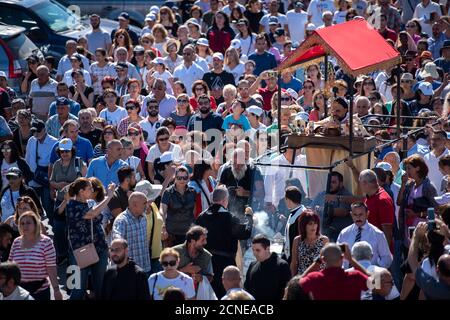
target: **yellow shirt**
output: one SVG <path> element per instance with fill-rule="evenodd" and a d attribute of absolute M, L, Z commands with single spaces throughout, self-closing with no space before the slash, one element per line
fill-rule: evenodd
<path fill-rule="evenodd" d="M 160 254 L 162 250 L 161 231 L 162 231 L 163 220 L 155 203 L 151 203 L 152 215 L 151 217 L 150 214 L 147 214 L 147 238 L 150 239 L 151 247 L 151 259 L 159 258 Z M 152 228 L 155 220 L 155 223 L 153 231 L 153 236 L 151 240 Z"/>

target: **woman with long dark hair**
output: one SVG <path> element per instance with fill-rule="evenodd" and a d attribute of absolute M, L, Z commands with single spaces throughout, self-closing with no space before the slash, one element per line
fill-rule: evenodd
<path fill-rule="evenodd" d="M 14 143 L 17 147 L 19 155 L 24 157 L 26 153 L 26 148 L 28 141 L 32 135 L 31 130 L 32 115 L 30 110 L 22 109 L 17 112 L 16 120 L 18 125 L 13 131 L 13 139 Z"/>
<path fill-rule="evenodd" d="M 235 36 L 234 32 L 230 26 L 228 16 L 223 12 L 219 10 L 214 17 L 213 25 L 207 32 L 207 40 L 208 38 L 210 48 L 215 52 L 219 52 L 224 54 L 226 50 L 230 45 L 232 40 Z"/>
<path fill-rule="evenodd" d="M 119 139 L 119 135 L 116 128 L 112 125 L 106 125 L 104 128 L 102 133 L 100 137 L 100 142 L 94 149 L 94 153 L 93 158 L 97 158 L 106 154 L 107 144 L 110 141 L 115 139 Z"/>
<path fill-rule="evenodd" d="M 235 39 L 236 39 L 240 40 L 241 46 L 241 54 L 248 56 L 255 51 L 256 37 L 256 33 L 252 32 L 249 22 L 246 18 L 245 18 L 238 20 L 236 26 L 239 33 L 236 35 Z"/>
<path fill-rule="evenodd" d="M 259 23 L 261 19 L 264 15 L 264 13 L 261 9 L 261 2 L 258 0 L 249 0 L 246 6 L 246 9 L 243 14 L 248 19 L 251 32 L 255 33 L 259 33 L 260 23 Z"/>
<path fill-rule="evenodd" d="M 203 160 L 199 163 L 195 163 L 193 170 L 193 174 L 190 181 L 188 185 L 193 188 L 196 192 L 196 211 L 193 213 L 196 219 L 199 215 L 199 214 L 209 208 L 212 203 L 212 194 L 214 189 L 216 185 L 216 182 L 213 177 L 211 165 Z"/>
<path fill-rule="evenodd" d="M 133 50 L 132 41 L 130 37 L 128 32 L 124 29 L 118 29 L 114 35 L 114 37 L 112 45 L 110 50 L 109 55 L 114 57 L 116 52 L 117 48 L 122 47 L 126 48 L 127 49 L 128 57 L 128 61 L 132 61 L 131 60 L 133 56 Z"/>
<path fill-rule="evenodd" d="M 157 19 L 157 23 L 160 24 L 170 33 L 172 37 L 176 38 L 177 36 L 177 31 L 179 26 L 176 20 L 175 16 L 173 12 L 169 7 L 165 6 L 164 6 L 160 8 Z"/>
<path fill-rule="evenodd" d="M 0 191 L 7 187 L 9 183 L 6 177 L 7 172 L 10 168 L 14 167 L 19 168 L 22 172 L 24 176 L 26 183 L 30 182 L 34 177 L 34 175 L 24 158 L 20 157 L 18 150 L 15 143 L 11 140 L 7 140 L 0 144 L 0 161 L 2 178 L 0 182 Z"/>

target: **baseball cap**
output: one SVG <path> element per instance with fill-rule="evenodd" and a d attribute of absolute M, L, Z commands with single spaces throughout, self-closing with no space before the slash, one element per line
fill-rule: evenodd
<path fill-rule="evenodd" d="M 380 162 L 378 163 L 377 163 L 375 167 L 378 168 L 380 168 L 384 170 L 385 171 L 391 171 L 392 173 L 392 168 L 391 164 L 390 164 L 387 162 Z"/>
<path fill-rule="evenodd" d="M 263 114 L 263 109 L 257 106 L 253 105 L 251 106 L 246 109 L 248 113 L 251 113 L 259 117 Z"/>
<path fill-rule="evenodd" d="M 173 162 L 173 153 L 171 151 L 167 151 L 163 153 L 160 157 L 160 162 L 162 163 L 169 162 Z"/>
<path fill-rule="evenodd" d="M 22 176 L 22 172 L 19 168 L 15 167 L 10 167 L 12 168 L 9 168 L 6 174 L 6 177 L 20 177 Z"/>
<path fill-rule="evenodd" d="M 440 205 L 444 205 L 448 203 L 450 203 L 450 192 L 448 192 L 440 196 L 434 197 L 435 201 Z"/>
<path fill-rule="evenodd" d="M 118 19 L 121 19 L 130 20 L 129 14 L 127 12 L 123 12 L 119 14 Z"/>
<path fill-rule="evenodd" d="M 68 138 L 61 139 L 58 145 L 58 149 L 61 150 L 69 151 L 72 150 L 73 144 L 72 140 Z"/>
<path fill-rule="evenodd" d="M 153 63 L 158 64 L 164 64 L 164 59 L 160 57 L 158 57 L 153 60 L 152 61 Z"/>
<path fill-rule="evenodd" d="M 201 27 L 200 25 L 195 18 L 190 18 L 190 19 L 186 21 L 186 25 L 192 24 L 196 26 L 197 26 L 198 29 L 202 28 Z"/>
<path fill-rule="evenodd" d="M 216 58 L 222 61 L 224 60 L 223 54 L 219 52 L 215 52 L 217 53 L 214 53 L 212 57 L 214 58 L 212 59 Z"/>
<path fill-rule="evenodd" d="M 236 49 L 240 49 L 241 47 L 241 41 L 238 39 L 233 39 L 231 42 L 230 47 Z"/>
<path fill-rule="evenodd" d="M 297 8 L 304 8 L 304 4 L 300 1 L 296 1 L 294 4 L 294 7 Z"/>
<path fill-rule="evenodd" d="M 155 200 L 160 194 L 162 190 L 162 185 L 151 184 L 148 180 L 140 180 L 136 185 L 134 189 L 135 191 L 144 193 L 148 200 Z"/>
<path fill-rule="evenodd" d="M 3 77 L 7 79 L 7 76 L 5 72 L 4 71 L 0 71 L 0 77 Z"/>
<path fill-rule="evenodd" d="M 40 132 L 45 128 L 45 124 L 42 120 L 36 119 L 32 121 L 30 131 L 33 134 L 37 132 Z"/>
<path fill-rule="evenodd" d="M 123 62 L 119 62 L 116 64 L 116 68 L 128 68 L 128 67 L 127 63 Z"/>
<path fill-rule="evenodd" d="M 159 7 L 155 5 L 151 6 L 151 7 L 149 11 L 150 13 L 154 13 L 155 15 L 159 13 Z"/>
<path fill-rule="evenodd" d="M 199 38 L 196 43 L 198 45 L 209 46 L 209 41 L 205 38 Z"/>
<path fill-rule="evenodd" d="M 57 97 L 56 100 L 56 106 L 58 106 L 69 105 L 69 101 L 70 102 L 68 98 L 64 97 Z"/>
<path fill-rule="evenodd" d="M 277 17 L 273 16 L 272 15 L 269 19 L 269 23 L 268 21 L 269 26 L 272 25 L 278 25 L 279 23 L 279 21 Z"/>
<path fill-rule="evenodd" d="M 156 21 L 156 15 L 151 13 L 149 14 L 147 14 L 144 21 Z"/>
<path fill-rule="evenodd" d="M 138 45 L 134 47 L 133 52 L 145 52 L 145 48 L 142 46 Z"/>
<path fill-rule="evenodd" d="M 420 82 L 418 86 L 418 90 L 419 90 L 426 96 L 432 96 L 434 93 L 432 86 L 432 84 L 428 82 Z"/>

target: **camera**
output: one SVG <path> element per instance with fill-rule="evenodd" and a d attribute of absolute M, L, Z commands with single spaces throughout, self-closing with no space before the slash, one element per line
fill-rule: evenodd
<path fill-rule="evenodd" d="M 413 226 L 409 226 L 411 227 L 408 227 L 409 234 L 409 238 L 412 239 L 414 233 L 415 227 Z"/>
<path fill-rule="evenodd" d="M 435 208 L 431 207 L 427 209 L 428 221 L 428 230 L 431 231 L 435 230 L 436 229 L 435 214 L 434 209 Z"/>
<path fill-rule="evenodd" d="M 274 78 L 275 76 L 275 79 L 278 75 L 278 72 L 276 71 L 268 71 L 268 73 L 267 73 L 269 78 Z"/>
<path fill-rule="evenodd" d="M 342 253 L 345 253 L 345 245 L 343 244 L 339 244 L 340 250 L 341 248 Z"/>

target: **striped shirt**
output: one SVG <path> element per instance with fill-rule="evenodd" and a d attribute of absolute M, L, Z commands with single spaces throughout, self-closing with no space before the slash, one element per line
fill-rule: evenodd
<path fill-rule="evenodd" d="M 149 250 L 149 241 L 147 233 L 147 219 L 145 214 L 138 217 L 136 217 L 127 209 L 116 217 L 113 224 L 113 239 L 120 238 L 127 240 L 129 252 L 129 257 L 133 259 L 137 265 L 141 267 L 146 272 L 151 271 L 151 264 Z"/>
<path fill-rule="evenodd" d="M 9 258 L 9 260 L 17 263 L 21 272 L 21 282 L 39 281 L 48 278 L 47 267 L 56 267 L 56 258 L 55 249 L 52 240 L 48 237 L 44 235 L 41 235 L 40 239 L 31 249 L 22 249 L 22 237 L 18 237 L 13 242 Z M 43 291 L 49 287 L 49 283 L 47 280 L 45 283 L 37 292 Z"/>

